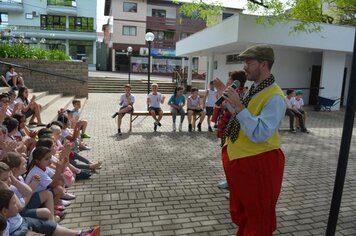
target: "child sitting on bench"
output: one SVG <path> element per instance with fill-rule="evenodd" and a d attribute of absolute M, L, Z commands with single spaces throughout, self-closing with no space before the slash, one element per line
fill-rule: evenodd
<path fill-rule="evenodd" d="M 163 112 L 160 106 L 164 101 L 165 99 L 165 97 L 161 95 L 162 94 L 158 92 L 158 84 L 152 84 L 151 86 L 152 92 L 148 95 L 147 99 L 147 103 L 149 107 L 149 112 L 155 121 L 154 124 L 154 131 L 157 131 L 157 126 L 161 127 L 161 123 L 160 122 L 163 116 Z"/>
<path fill-rule="evenodd" d="M 121 123 L 122 119 L 126 113 L 130 113 L 133 112 L 133 105 L 135 101 L 135 98 L 133 94 L 131 94 L 131 86 L 130 84 L 126 84 L 124 88 L 125 89 L 125 93 L 121 95 L 119 105 L 121 106 L 118 112 L 115 112 L 112 116 L 113 119 L 117 116 L 118 116 L 117 126 L 118 124 L 118 135 L 121 135 Z"/>

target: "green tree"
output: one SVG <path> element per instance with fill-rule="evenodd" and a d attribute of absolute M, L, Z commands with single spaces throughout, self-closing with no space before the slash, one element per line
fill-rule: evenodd
<path fill-rule="evenodd" d="M 292 20 L 297 20 L 296 24 L 292 27 L 292 32 L 313 32 L 321 30 L 321 23 L 332 24 L 336 24 L 356 26 L 356 0 L 287 0 L 247 0 L 247 4 L 243 8 L 249 13 L 258 15 L 257 20 L 258 23 L 262 23 L 273 24 L 277 22 Z M 184 15 L 191 17 L 198 14 L 200 18 L 206 21 L 208 26 L 215 24 L 218 21 L 208 21 L 215 18 L 221 13 L 222 7 L 221 3 L 217 2 L 208 4 L 203 2 L 203 0 L 194 0 L 190 3 L 183 3 L 179 11 Z M 230 0 L 238 2 L 239 0 Z"/>

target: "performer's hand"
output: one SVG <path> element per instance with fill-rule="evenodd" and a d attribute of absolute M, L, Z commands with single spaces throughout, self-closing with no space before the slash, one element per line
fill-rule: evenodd
<path fill-rule="evenodd" d="M 239 95 L 236 91 L 236 90 L 231 87 L 228 87 L 225 91 L 223 97 L 224 95 L 225 100 L 229 102 L 233 108 L 234 108 L 235 112 L 239 112 L 243 110 L 245 108 L 243 104 L 241 102 Z"/>
<path fill-rule="evenodd" d="M 218 78 L 217 78 L 213 80 L 214 86 L 217 91 L 218 95 L 221 96 L 226 88 L 226 85 Z"/>

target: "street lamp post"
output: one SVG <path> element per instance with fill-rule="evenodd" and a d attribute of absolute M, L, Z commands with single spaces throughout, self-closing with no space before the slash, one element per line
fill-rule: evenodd
<path fill-rule="evenodd" d="M 151 44 L 154 39 L 154 34 L 151 32 L 147 32 L 145 36 L 145 39 L 148 43 L 148 81 L 147 90 L 147 94 L 149 94 L 150 88 L 150 76 L 151 60 Z"/>
<path fill-rule="evenodd" d="M 129 66 L 128 71 L 128 84 L 130 84 L 130 80 L 131 64 L 131 59 L 132 51 L 133 51 L 132 47 L 129 46 L 127 49 L 127 53 L 129 61 L 128 64 L 128 68 Z"/>

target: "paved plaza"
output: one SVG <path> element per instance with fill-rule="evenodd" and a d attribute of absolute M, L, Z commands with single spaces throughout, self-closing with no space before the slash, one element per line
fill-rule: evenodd
<path fill-rule="evenodd" d="M 82 117 L 89 121 L 88 133 L 93 137 L 86 142 L 92 147 L 92 151 L 83 151 L 82 154 L 93 160 L 103 160 L 103 168 L 89 180 L 79 181 L 70 190 L 77 195 L 77 200 L 67 209 L 68 214 L 61 224 L 73 228 L 79 228 L 97 224 L 101 225 L 102 231 L 101 235 L 154 235 L 235 235 L 236 227 L 231 223 L 228 208 L 228 201 L 225 197 L 227 191 L 216 187 L 217 183 L 225 177 L 220 160 L 220 143 L 213 133 L 207 132 L 206 121 L 203 126 L 203 132 L 188 133 L 188 123 L 185 119 L 183 132 L 172 132 L 172 124 L 171 117 L 164 117 L 158 132 L 153 132 L 153 119 L 149 117 L 139 117 L 134 123 L 132 132 L 128 133 L 128 117 L 124 117 L 122 128 L 124 134 L 120 137 L 116 137 L 117 127 L 111 115 L 118 107 L 118 94 L 90 94 L 84 107 Z M 342 131 L 343 112 L 319 112 L 309 111 L 308 126 L 311 134 L 289 133 L 287 127 L 289 123 L 286 117 L 281 133 L 283 150 L 286 156 L 286 164 L 282 192 L 278 204 L 278 230 L 274 235 L 324 235 L 328 216 Z M 356 235 L 356 162 L 355 158 L 356 148 L 352 145 L 337 231 L 337 235 Z M 135 110 L 146 110 L 145 95 L 136 95 Z M 168 111 L 168 106 L 164 104 L 163 109 Z"/>

